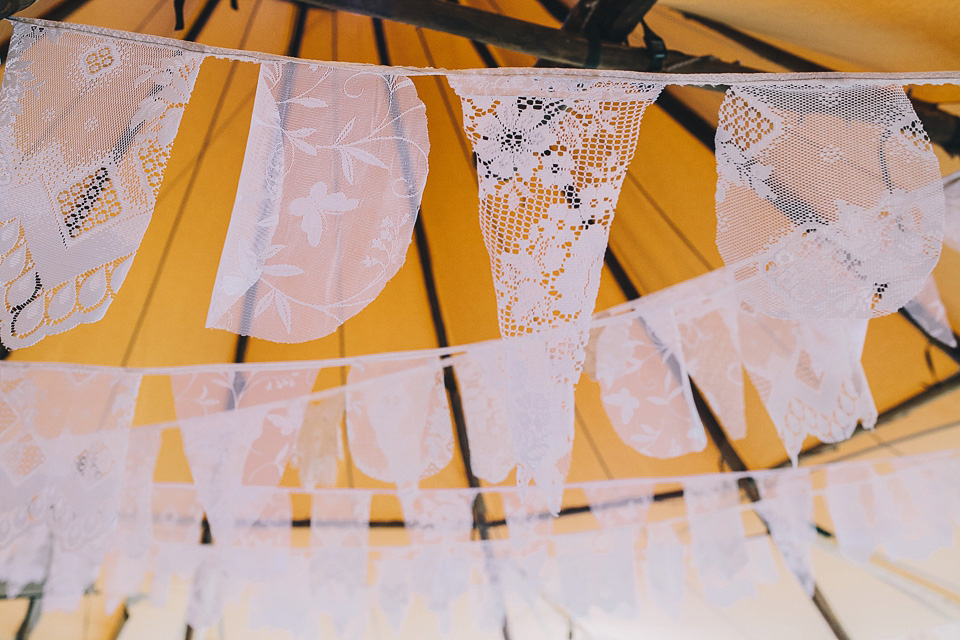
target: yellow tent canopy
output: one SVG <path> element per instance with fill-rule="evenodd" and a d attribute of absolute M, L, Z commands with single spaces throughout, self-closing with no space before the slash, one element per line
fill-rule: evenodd
<path fill-rule="evenodd" d="M 276 344 L 203 327 L 237 186 L 257 79 L 256 65 L 208 58 L 204 63 L 180 130 L 152 220 L 126 282 L 104 318 L 10 354 L 10 360 L 145 366 L 316 359 L 460 344 L 497 337 L 496 306 L 488 261 L 477 222 L 477 185 L 471 150 L 461 128 L 460 102 L 441 77 L 414 78 L 430 124 L 431 166 L 415 239 L 402 269 L 373 303 L 327 338 L 294 345 Z M 642 626 L 625 628 L 610 620 L 583 627 L 545 605 L 510 617 L 510 637 L 589 637 L 640 638 L 892 638 L 960 619 L 960 548 L 942 551 L 923 563 L 877 558 L 864 568 L 840 558 L 827 537 L 815 550 L 819 603 L 812 603 L 782 567 L 780 582 L 724 611 L 695 600 L 679 621 L 648 610 Z M 664 0 L 647 15 L 647 22 L 673 49 L 777 72 L 785 68 L 750 45 L 751 39 L 834 71 L 960 70 L 960 22 L 955 1 L 930 0 L 917 7 L 881 0 L 857 2 L 762 0 Z M 636 155 L 619 200 L 597 304 L 598 311 L 723 266 L 715 244 L 715 160 L 707 138 L 723 94 L 696 88 L 674 88 L 646 112 Z M 23 14 L 169 37 L 186 37 L 200 43 L 314 59 L 454 68 L 533 65 L 533 57 L 473 43 L 455 35 L 277 0 L 240 0 L 238 11 L 217 0 L 185 0 L 186 31 L 176 33 L 170 0 L 41 0 Z M 896 314 L 871 321 L 863 361 L 882 420 L 875 432 L 857 432 L 848 442 L 823 447 L 810 438 L 802 464 L 960 448 L 959 352 L 937 348 L 903 316 Z M 784 464 L 787 456 L 754 390 L 747 384 L 748 437 L 729 443 L 721 430 L 702 452 L 667 460 L 644 457 L 623 444 L 604 413 L 596 384 L 584 376 L 577 389 L 577 423 L 570 482 L 717 472 L 739 464 L 752 471 Z M 107 611 L 95 588 L 78 612 L 41 614 L 28 637 L 38 640 L 177 638 L 184 636 L 184 591 L 160 609 L 132 602 L 125 611 Z M 144 379 L 134 425 L 175 420 L 170 391 L 161 378 Z M 934 274 L 950 317 L 960 327 L 960 256 L 946 248 Z M 560 25 L 537 0 L 466 0 L 463 4 L 553 27 Z M 159 481 L 191 481 L 177 430 L 167 430 L 154 478 Z M 960 116 L 960 86 L 912 87 L 911 94 Z M 0 600 L 0 638 L 15 637 L 27 613 L 28 599 Z M 470 481 L 463 455 L 457 455 L 447 468 L 421 485 L 427 487 L 467 487 Z M 209 631 L 207 638 L 274 637 L 246 629 L 242 612 L 231 610 L 221 629 Z M 354 466 L 348 455 L 339 470 L 338 487 L 382 487 Z M 377 496 L 371 520 L 386 522 L 403 518 L 397 499 Z M 407 623 L 410 638 L 438 637 L 425 612 Z M 372 538 L 387 543 L 404 539 L 401 529 L 375 528 Z M 322 371 L 317 387 L 343 384 L 345 371 Z M 577 530 L 584 520 L 573 515 L 556 521 L 555 531 Z M 943 174 L 960 169 L 960 161 L 938 150 Z M 566 491 L 565 508 L 585 505 L 583 493 Z M 818 526 L 832 529 L 823 505 L 817 504 Z M 663 501 L 663 514 L 682 512 L 679 501 Z M 295 519 L 308 516 L 309 504 L 296 504 Z M 762 523 L 753 520 L 749 533 L 764 538 Z M 502 520 L 498 505 L 490 503 L 487 518 Z M 296 469 L 287 469 L 286 481 L 296 484 Z M 639 32 L 630 41 L 642 46 Z"/>

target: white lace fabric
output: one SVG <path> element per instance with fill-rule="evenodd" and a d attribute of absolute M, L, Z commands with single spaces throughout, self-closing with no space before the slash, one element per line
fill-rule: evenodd
<path fill-rule="evenodd" d="M 327 335 L 370 303 L 404 263 L 426 180 L 429 147 L 425 110 L 409 77 L 359 72 L 303 63 L 262 63 L 248 141 L 236 199 L 216 281 L 206 325 L 277 342 L 302 342 Z"/>
<path fill-rule="evenodd" d="M 543 409 L 541 416 L 528 408 L 527 429 L 542 450 L 544 437 L 560 442 L 571 438 L 573 427 L 572 391 L 582 365 L 588 319 L 595 302 L 604 252 L 620 188 L 635 150 L 636 138 L 645 108 L 655 100 L 662 86 L 637 83 L 585 82 L 574 79 L 519 77 L 497 79 L 450 77 L 450 83 L 461 98 L 465 131 L 476 153 L 480 202 L 480 225 L 493 273 L 501 334 L 507 339 L 556 329 L 538 354 L 534 348 L 518 356 L 512 353 L 506 371 L 513 393 L 527 405 Z M 517 469 L 520 483 L 533 479 L 545 486 L 555 486 L 569 450 L 559 446 L 546 458 L 543 450 L 532 456 L 514 442 L 516 455 L 524 461 Z M 530 373 L 534 371 L 541 382 L 532 382 Z M 544 411 L 547 406 L 558 408 L 549 414 Z"/>
<path fill-rule="evenodd" d="M 95 36 L 16 23 L 4 75 L 0 112 L 0 286 L 3 296 L 0 317 L 3 344 L 9 348 L 26 347 L 51 334 L 102 319 L 125 278 L 149 222 L 183 111 L 189 100 L 203 56 L 175 48 Z"/>
<path fill-rule="evenodd" d="M 110 374 L 86 373 L 71 374 L 55 370 L 31 371 L 4 369 L 0 376 L 0 579 L 8 584 L 7 594 L 30 582 L 44 582 L 50 586 L 45 591 L 46 606 L 55 609 L 73 609 L 97 574 L 110 545 L 126 477 L 125 457 L 140 378 L 136 373 L 118 377 Z"/>
<path fill-rule="evenodd" d="M 760 312 L 785 318 L 874 317 L 894 312 L 916 295 L 939 258 L 943 229 L 944 205 L 938 163 L 926 134 L 901 86 L 813 83 L 731 86 L 720 109 L 716 138 L 717 171 L 717 244 L 726 264 L 733 266 L 743 300 Z"/>
<path fill-rule="evenodd" d="M 453 459 L 453 435 L 449 406 L 440 362 L 434 358 L 422 360 L 374 363 L 351 366 L 348 376 L 348 384 L 357 386 L 346 394 L 346 427 L 354 462 L 361 471 L 374 478 L 394 483 L 399 487 L 409 490 L 415 489 L 422 478 L 436 474 Z"/>
<path fill-rule="evenodd" d="M 738 317 L 743 364 L 773 422 L 789 456 L 795 463 L 807 436 L 814 436 L 822 442 L 839 442 L 848 438 L 860 423 L 864 429 L 872 429 L 877 419 L 877 411 L 860 361 L 866 332 L 866 321 L 855 319 L 819 320 L 794 320 L 774 318 L 752 311 L 745 305 L 741 305 Z"/>

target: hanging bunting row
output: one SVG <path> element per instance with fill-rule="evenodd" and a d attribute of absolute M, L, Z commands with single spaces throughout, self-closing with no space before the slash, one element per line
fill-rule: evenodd
<path fill-rule="evenodd" d="M 552 598 L 574 616 L 587 615 L 593 606 L 627 619 L 637 615 L 638 577 L 647 584 L 647 597 L 676 615 L 683 605 L 687 562 L 697 575 L 696 587 L 710 602 L 721 606 L 755 594 L 759 585 L 779 580 L 766 538 L 751 539 L 748 524 L 760 518 L 788 568 L 808 594 L 813 590 L 814 501 L 823 499 L 831 522 L 832 544 L 851 561 L 865 562 L 878 551 L 893 559 L 918 559 L 952 543 L 955 524 L 960 524 L 960 494 L 956 482 L 960 453 L 946 452 L 878 461 L 847 461 L 813 467 L 666 478 L 626 479 L 569 485 L 584 495 L 592 520 L 574 535 L 555 528 L 547 495 L 531 490 L 525 496 L 513 488 L 411 490 L 318 489 L 312 484 L 323 477 L 323 458 L 309 458 L 325 441 L 323 417 L 331 412 L 300 403 L 277 406 L 257 402 L 280 388 L 290 397 L 309 387 L 316 370 L 303 369 L 271 377 L 251 375 L 240 382 L 214 375 L 186 375 L 172 379 L 184 451 L 194 483 L 157 482 L 153 475 L 162 442 L 159 428 L 130 427 L 140 375 L 66 374 L 52 370 L 2 383 L 9 397 L 2 437 L 0 576 L 8 595 L 42 582 L 47 609 L 73 609 L 99 574 L 109 606 L 146 590 L 161 605 L 173 579 L 192 581 L 186 620 L 196 629 L 214 625 L 226 604 L 249 587 L 251 627 L 267 624 L 314 637 L 315 616 L 326 613 L 341 635 L 361 633 L 371 605 L 377 603 L 394 626 L 401 626 L 416 593 L 444 624 L 456 599 L 475 599 L 477 622 L 484 628 L 503 624 L 505 593 Z M 374 543 L 370 532 L 385 524 L 370 520 L 372 500 L 377 495 L 396 498 L 402 510 L 405 543 Z M 77 398 L 71 396 L 22 412 L 36 397 L 40 381 L 86 398 L 86 413 L 65 412 Z M 481 500 L 488 515 L 501 513 L 500 533 L 491 540 L 478 537 L 473 508 Z M 685 515 L 659 513 L 657 503 L 678 498 L 657 494 L 658 486 L 681 484 Z M 760 500 L 746 502 L 737 482 L 755 483 Z M 289 465 L 299 465 L 299 483 L 284 480 Z M 433 447 L 417 448 L 425 469 Z M 199 544 L 205 518 L 211 544 Z"/>
<path fill-rule="evenodd" d="M 16 18 L 0 101 L 0 178 L 6 204 L 0 227 L 0 286 L 3 290 L 2 341 L 9 349 L 30 346 L 45 336 L 102 318 L 125 277 L 149 221 L 176 133 L 203 58 L 216 56 L 260 62 L 260 75 L 239 186 L 208 313 L 207 326 L 280 342 L 300 342 L 325 336 L 372 301 L 403 263 L 427 177 L 429 142 L 425 109 L 409 76 L 440 71 L 313 62 L 211 48 L 175 40 Z M 940 255 L 945 205 L 936 157 L 898 78 L 781 80 L 775 75 L 740 78 L 654 76 L 642 82 L 625 73 L 443 72 L 462 99 L 464 127 L 477 158 L 480 223 L 494 276 L 501 332 L 504 338 L 563 327 L 544 362 L 554 387 L 564 385 L 580 371 L 586 319 L 594 304 L 602 259 L 624 175 L 633 157 L 643 114 L 667 83 L 729 84 L 716 132 L 718 248 L 735 275 L 738 296 L 758 313 L 785 318 L 825 317 L 866 318 L 894 312 L 916 296 Z"/>
<path fill-rule="evenodd" d="M 144 369 L 9 362 L 0 364 L 0 408 L 12 428 L 0 437 L 0 469 L 16 475 L 22 460 L 48 459 L 42 450 L 61 447 L 61 437 L 98 449 L 104 433 L 103 418 L 121 411 L 101 403 L 123 401 L 126 430 L 135 409 L 146 416 L 171 403 L 176 408 L 169 420 L 136 427 L 134 431 L 179 428 L 186 456 L 194 460 L 193 478 L 234 468 L 238 484 L 243 470 L 252 469 L 270 485 L 279 482 L 288 463 L 294 463 L 307 487 L 334 485 L 347 447 L 353 464 L 366 475 L 414 493 L 422 480 L 441 472 L 452 460 L 456 438 L 445 371 L 455 379 L 475 476 L 494 484 L 503 483 L 514 469 L 521 488 L 533 479 L 555 513 L 559 510 L 573 444 L 573 381 L 569 382 L 568 404 L 551 406 L 546 398 L 556 390 L 540 388 L 538 397 L 515 376 L 553 381 L 548 358 L 557 332 L 547 331 L 529 336 L 419 352 L 399 352 L 315 362 L 251 363 Z M 878 416 L 860 360 L 867 320 L 818 321 L 777 319 L 752 312 L 736 298 L 733 274 L 724 268 L 595 315 L 586 332 L 585 368 L 596 384 L 581 384 L 579 393 L 597 394 L 609 422 L 625 444 L 644 455 L 665 459 L 703 450 L 708 441 L 693 395 L 699 392 L 732 440 L 746 436 L 744 372 L 748 375 L 794 464 L 808 437 L 829 443 L 847 439 L 857 426 L 872 428 Z M 342 387 L 320 383 L 322 370 L 349 367 Z M 934 295 L 918 317 L 933 322 L 942 304 Z M 151 392 L 138 399 L 140 379 L 151 380 Z M 228 495 L 213 501 L 228 512 L 232 508 Z M 934 325 L 941 334 L 953 337 L 949 324 Z M 68 427 L 88 429 L 73 436 L 63 431 Z M 69 416 L 80 416 L 79 427 L 69 422 Z M 155 390 L 169 388 L 166 400 Z"/>
<path fill-rule="evenodd" d="M 97 418 L 104 410 L 84 385 L 133 389 L 105 399 L 123 399 L 147 414 L 172 402 L 176 412 L 165 422 L 156 422 L 136 429 L 179 428 L 186 457 L 195 459 L 194 480 L 200 474 L 254 468 L 273 485 L 280 480 L 292 453 L 308 486 L 332 485 L 337 479 L 346 444 L 353 464 L 366 475 L 414 492 L 422 480 L 440 472 L 452 461 L 455 444 L 452 409 L 444 374 L 454 377 L 474 474 L 493 485 L 504 482 L 513 470 L 521 488 L 532 480 L 547 497 L 551 512 L 558 512 L 573 446 L 575 378 L 559 384 L 553 377 L 552 351 L 569 333 L 562 329 L 450 348 L 311 362 L 250 363 L 142 369 L 10 362 L 0 364 L 0 401 L 10 422 L 40 433 L 80 409 Z M 595 384 L 580 384 L 580 393 L 597 395 L 611 425 L 626 445 L 649 457 L 670 458 L 705 449 L 707 438 L 694 397 L 699 392 L 732 440 L 746 437 L 744 371 L 754 386 L 793 462 L 810 436 L 826 443 L 846 440 L 857 426 L 872 429 L 878 414 L 860 361 L 867 321 L 856 319 L 822 321 L 778 319 L 754 313 L 736 298 L 733 274 L 724 268 L 597 314 L 584 332 L 581 360 Z M 332 387 L 320 382 L 321 370 L 346 368 L 344 385 Z M 153 391 L 137 402 L 140 379 L 150 379 Z M 86 439 L 98 439 L 102 430 L 94 422 Z M 156 394 L 157 384 L 170 390 L 167 401 Z M 936 325 L 941 334 L 953 336 L 949 325 Z M 63 387 L 78 388 L 77 396 L 61 394 Z M 219 507 L 230 510 L 228 497 L 219 497 Z M 942 305 L 935 296 L 927 302 L 930 309 Z M 566 403 L 550 405 L 550 398 L 560 395 Z M 10 462 L 27 454 L 11 453 Z"/>

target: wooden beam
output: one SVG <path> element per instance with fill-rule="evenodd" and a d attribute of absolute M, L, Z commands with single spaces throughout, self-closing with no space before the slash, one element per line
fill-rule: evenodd
<path fill-rule="evenodd" d="M 37 0 L 0 0 L 0 19 L 7 18 L 7 17 L 25 9 L 33 4 Z"/>
<path fill-rule="evenodd" d="M 643 71 L 655 69 L 655 59 L 643 48 L 608 43 L 498 14 L 440 0 L 295 0 L 302 4 L 334 10 L 340 10 L 403 23 L 457 35 L 490 45 L 524 53 L 559 64 L 583 68 L 613 69 Z M 722 61 L 711 56 L 692 56 L 676 51 L 667 51 L 661 71 L 682 73 L 735 73 L 744 71 L 743 66 Z"/>

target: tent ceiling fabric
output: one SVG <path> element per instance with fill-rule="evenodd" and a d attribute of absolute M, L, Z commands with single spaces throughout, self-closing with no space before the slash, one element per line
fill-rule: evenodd
<path fill-rule="evenodd" d="M 169 164 L 153 217 L 126 283 L 104 319 L 11 353 L 10 360 L 141 366 L 317 359 L 468 343 L 498 337 L 497 303 L 477 216 L 477 181 L 470 144 L 462 132 L 460 98 L 438 77 L 413 79 L 430 121 L 431 166 L 443 168 L 443 179 L 429 179 L 423 192 L 419 231 L 402 268 L 373 302 L 326 338 L 300 344 L 278 344 L 203 328 L 238 182 L 257 81 L 257 66 L 209 58 L 202 67 Z M 634 159 L 625 180 L 609 238 L 618 273 L 605 266 L 596 307 L 599 311 L 627 300 L 623 279 L 641 295 L 653 292 L 723 266 L 715 241 L 715 158 L 696 132 L 698 123 L 714 126 L 722 94 L 693 88 L 669 88 L 672 99 L 648 106 Z M 726 23 L 835 70 L 932 70 L 960 68 L 960 21 L 942 19 L 957 12 L 951 0 L 930 1 L 921 10 L 885 0 L 855 3 L 738 0 L 721 4 L 695 0 L 663 0 L 647 18 L 671 49 L 715 56 L 771 71 L 782 68 L 679 12 L 688 12 Z M 226 2 L 185 0 L 186 32 L 200 43 L 314 59 L 453 68 L 485 67 L 485 59 L 469 40 L 385 21 L 380 39 L 371 18 L 299 6 L 285 0 L 240 0 L 237 12 Z M 813 553 L 818 587 L 851 638 L 893 638 L 960 620 L 960 594 L 954 583 L 960 572 L 960 549 L 945 550 L 922 562 L 877 561 L 855 568 L 826 541 Z M 646 610 L 642 637 L 610 620 L 592 621 L 581 637 L 762 638 L 835 638 L 812 602 L 781 566 L 781 580 L 755 597 L 721 610 L 696 600 L 678 621 L 655 609 Z M 602 408 L 597 385 L 584 376 L 577 390 L 576 434 L 568 482 L 694 474 L 729 470 L 729 460 L 713 441 L 701 452 L 666 460 L 647 457 L 623 445 Z M 871 320 L 862 362 L 880 414 L 959 372 L 956 356 L 936 348 L 902 316 L 895 314 Z M 800 463 L 894 456 L 960 447 L 960 393 L 954 391 L 838 445 L 819 448 Z M 134 603 L 127 621 L 93 592 L 76 614 L 41 614 L 31 639 L 118 638 L 182 638 L 186 590 L 179 589 L 163 609 Z M 59 20 L 176 38 L 170 0 L 41 0 L 25 15 L 55 15 Z M 748 470 L 775 467 L 787 457 L 755 390 L 747 383 L 747 437 L 731 445 Z M 541 602 L 511 617 L 511 637 L 567 637 L 566 619 Z M 148 377 L 143 380 L 134 425 L 176 420 L 169 389 Z M 960 255 L 945 248 L 934 274 L 950 318 L 960 327 Z M 164 432 L 155 480 L 190 481 L 178 432 Z M 464 4 L 555 27 L 558 23 L 535 1 L 468 0 Z M 462 455 L 455 455 L 448 466 L 421 484 L 429 488 L 469 486 Z M 0 637 L 13 637 L 27 612 L 26 600 L 0 600 Z M 363 474 L 347 455 L 337 478 L 337 486 L 370 488 L 390 486 Z M 214 639 L 268 637 L 244 628 L 245 616 L 231 609 Z M 960 88 L 923 86 L 917 92 L 959 114 Z M 384 521 L 402 519 L 399 500 L 377 495 L 371 518 Z M 414 638 L 439 636 L 424 610 L 407 621 Z M 491 47 L 492 58 L 499 66 L 531 66 L 531 57 Z M 324 370 L 317 384 L 326 387 L 344 383 L 346 371 Z M 937 152 L 944 175 L 960 168 L 960 159 Z M 564 506 L 584 505 L 580 492 L 567 491 Z M 824 508 L 817 504 L 817 523 L 830 523 Z M 398 534 L 379 530 L 374 536 L 388 541 Z M 299 505 L 294 517 L 308 516 L 309 505 Z M 767 541 L 758 521 L 751 533 Z M 575 518 L 556 527 L 577 529 Z"/>

